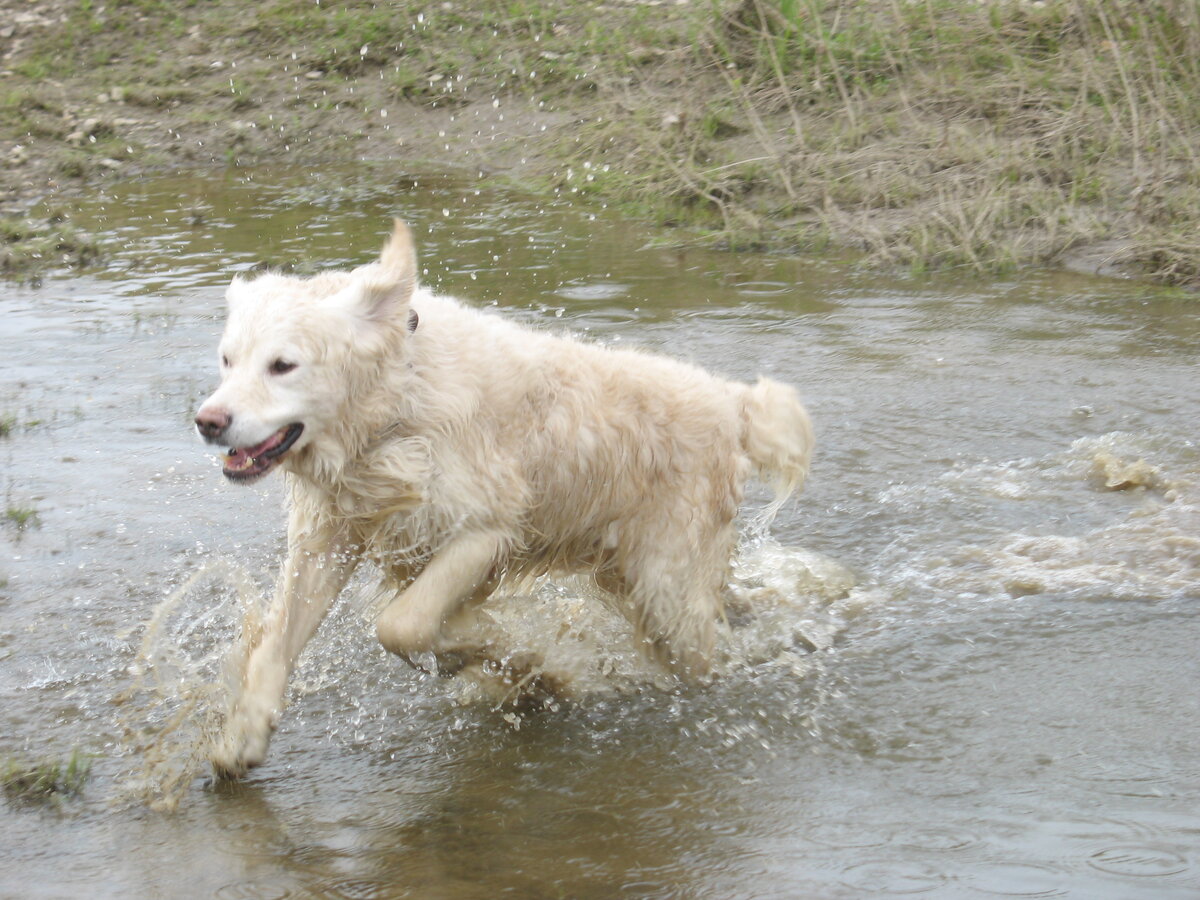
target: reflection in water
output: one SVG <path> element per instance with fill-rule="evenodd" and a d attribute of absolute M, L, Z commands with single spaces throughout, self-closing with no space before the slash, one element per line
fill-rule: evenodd
<path fill-rule="evenodd" d="M 1200 461 L 1192 423 L 1200 419 L 1194 367 L 1200 316 L 1193 299 L 1134 285 L 1051 272 L 994 283 L 884 278 L 840 263 L 666 250 L 629 225 L 445 176 L 374 167 L 316 173 L 235 171 L 111 185 L 71 214 L 115 250 L 110 267 L 37 290 L 4 285 L 0 393 L 6 505 L 36 511 L 40 528 L 1 527 L 0 596 L 0 753 L 36 756 L 80 748 L 98 757 L 86 798 L 57 812 L 12 807 L 0 821 L 0 896 L 529 897 L 1197 896 L 1200 792 L 1200 627 L 1194 614 L 1200 580 Z M 670 353 L 744 380 L 760 372 L 800 385 L 819 428 L 817 462 L 808 491 L 778 519 L 774 543 L 747 542 L 731 585 L 720 677 L 709 689 L 661 689 L 602 609 L 571 585 L 544 585 L 493 610 L 513 634 L 573 667 L 576 702 L 518 717 L 470 684 L 414 674 L 374 645 L 365 581 L 353 585 L 302 661 L 270 763 L 243 785 L 210 785 L 192 751 L 219 696 L 225 649 L 276 569 L 282 529 L 280 484 L 232 490 L 190 434 L 191 414 L 216 377 L 212 359 L 228 275 L 266 261 L 309 269 L 365 262 L 395 213 L 416 222 L 427 282 L 533 324 Z M 139 776 L 168 794 L 175 774 L 182 803 L 170 814 L 151 812 L 121 791 Z M 240 590 L 215 569 L 246 572 Z"/>

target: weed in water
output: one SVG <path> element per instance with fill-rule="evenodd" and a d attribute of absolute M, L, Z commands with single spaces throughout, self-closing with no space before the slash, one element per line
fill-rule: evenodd
<path fill-rule="evenodd" d="M 24 531 L 32 527 L 40 527 L 40 518 L 36 508 L 15 506 L 9 505 L 6 510 L 4 516 L 6 522 L 19 531 Z"/>
<path fill-rule="evenodd" d="M 65 760 L 50 759 L 32 762 L 9 758 L 0 763 L 0 782 L 7 798 L 15 801 L 36 802 L 78 796 L 82 791 L 90 772 L 91 762 L 85 755 L 76 750 Z"/>
<path fill-rule="evenodd" d="M 93 238 L 59 219 L 35 220 L 23 217 L 0 218 L 0 274 L 12 276 L 28 275 L 49 267 L 60 265 L 78 267 L 97 261 L 100 256 L 99 249 Z M 87 165 L 81 153 L 63 150 L 79 165 L 79 175 L 87 171 Z"/>

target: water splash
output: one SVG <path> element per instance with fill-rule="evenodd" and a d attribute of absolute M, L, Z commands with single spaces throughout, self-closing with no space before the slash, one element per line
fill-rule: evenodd
<path fill-rule="evenodd" d="M 262 590 L 244 570 L 221 559 L 204 564 L 158 604 L 144 628 L 131 683 L 120 697 L 124 752 L 138 761 L 124 783 L 126 796 L 157 809 L 173 810 L 208 769 L 209 750 L 241 685 L 251 647 L 259 643 L 266 602 Z M 482 629 L 490 646 L 502 648 L 493 657 L 473 662 L 446 683 L 451 701 L 464 705 L 482 704 L 500 709 L 513 725 L 536 710 L 644 690 L 667 690 L 677 685 L 672 676 L 639 647 L 634 631 L 609 598 L 583 578 L 536 581 L 525 590 L 495 596 L 476 612 L 473 628 Z M 727 593 L 727 616 L 719 627 L 713 677 L 730 680 L 768 669 L 802 676 L 810 672 L 817 652 L 830 648 L 839 633 L 875 595 L 856 587 L 853 574 L 834 560 L 803 549 L 784 547 L 773 541 L 757 539 L 744 545 L 736 559 Z M 332 637 L 326 630 L 313 641 L 288 693 L 298 706 L 332 681 L 346 681 L 348 668 L 378 664 L 378 654 L 363 653 L 360 635 Z M 378 593 L 352 586 L 333 620 L 338 629 L 353 628 L 353 620 L 370 620 L 379 603 Z M 345 690 L 348 706 L 357 704 L 360 685 Z"/>
<path fill-rule="evenodd" d="M 209 747 L 218 734 L 225 713 L 244 672 L 246 661 L 261 632 L 265 603 L 262 592 L 245 571 L 223 560 L 212 560 L 199 568 L 160 602 L 145 625 L 136 660 L 129 670 L 133 682 L 118 696 L 123 750 L 136 759 L 138 768 L 124 780 L 123 794 L 155 809 L 172 810 L 179 804 L 196 778 L 208 769 Z"/>
<path fill-rule="evenodd" d="M 537 582 L 531 590 L 492 598 L 479 613 L 491 644 L 506 648 L 501 657 L 467 667 L 458 678 L 458 702 L 480 702 L 517 710 L 649 689 L 671 689 L 677 682 L 639 646 L 633 628 L 608 597 L 584 578 Z M 757 538 L 746 542 L 737 555 L 726 594 L 726 614 L 718 629 L 712 675 L 718 679 L 740 678 L 769 667 L 801 676 L 812 670 L 814 653 L 828 649 L 860 610 L 878 600 L 877 592 L 856 586 L 854 575 L 835 560 L 801 548 L 787 548 L 772 540 Z"/>

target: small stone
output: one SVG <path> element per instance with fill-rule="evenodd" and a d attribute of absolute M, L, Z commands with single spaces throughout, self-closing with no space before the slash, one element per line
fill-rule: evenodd
<path fill-rule="evenodd" d="M 309 80 L 316 80 L 320 79 L 324 77 L 323 71 L 317 70 L 313 70 L 306 73 L 305 78 Z"/>
<path fill-rule="evenodd" d="M 101 167 L 113 170 L 121 168 L 122 164 L 120 161 L 110 158 L 100 159 L 98 163 Z"/>

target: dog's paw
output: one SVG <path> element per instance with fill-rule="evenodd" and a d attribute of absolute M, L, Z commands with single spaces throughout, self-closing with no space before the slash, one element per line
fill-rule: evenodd
<path fill-rule="evenodd" d="M 481 659 L 479 648 L 457 648 L 444 650 L 417 652 L 405 652 L 396 654 L 413 668 L 424 673 L 444 677 L 451 677 L 457 674 L 465 667 Z"/>
<path fill-rule="evenodd" d="M 275 728 L 275 717 L 270 713 L 253 713 L 245 707 L 239 707 L 230 715 L 221 734 L 210 749 L 209 760 L 217 777 L 224 779 L 237 779 L 245 776 L 250 769 L 260 765 L 265 761 L 271 736 Z"/>
<path fill-rule="evenodd" d="M 519 714 L 531 713 L 556 708 L 570 697 L 567 684 L 545 669 L 544 659 L 535 652 L 516 652 L 499 657 L 495 656 L 481 657 L 472 672 L 475 680 L 486 692 L 498 708 Z"/>

